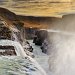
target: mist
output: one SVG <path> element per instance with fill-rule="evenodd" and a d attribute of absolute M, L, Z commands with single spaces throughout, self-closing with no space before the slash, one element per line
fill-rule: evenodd
<path fill-rule="evenodd" d="M 53 26 L 50 26 L 50 29 L 48 29 L 53 31 L 49 31 L 49 35 L 50 47 L 48 51 L 50 57 L 49 58 L 49 67 L 50 71 L 54 74 L 52 75 L 72 75 L 70 74 L 75 75 L 75 59 L 74 61 L 75 57 L 75 20 L 74 22 L 75 18 L 75 15 L 70 15 L 72 14 L 63 16 L 61 20 L 55 21 L 53 22 Z"/>

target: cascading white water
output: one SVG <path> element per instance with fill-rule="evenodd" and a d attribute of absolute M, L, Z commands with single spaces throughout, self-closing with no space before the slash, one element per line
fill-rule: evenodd
<path fill-rule="evenodd" d="M 72 33 L 72 35 L 68 33 L 61 31 L 59 32 L 55 31 L 57 32 L 53 31 L 55 32 L 49 32 L 50 47 L 48 51 L 50 53 L 49 62 L 49 66 L 50 70 L 53 74 L 54 75 L 75 75 L 75 34 Z"/>

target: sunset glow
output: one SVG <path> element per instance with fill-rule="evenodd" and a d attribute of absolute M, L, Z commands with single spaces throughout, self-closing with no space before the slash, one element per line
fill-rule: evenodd
<path fill-rule="evenodd" d="M 70 14 L 75 12 L 75 1 L 73 0 L 0 0 L 0 7 L 3 7 L 8 9 L 16 13 L 17 14 L 21 15 L 34 16 L 56 16 L 60 17 L 65 14 Z"/>

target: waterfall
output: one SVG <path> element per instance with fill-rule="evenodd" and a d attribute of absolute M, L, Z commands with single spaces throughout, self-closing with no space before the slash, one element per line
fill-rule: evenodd
<path fill-rule="evenodd" d="M 19 39 L 17 35 L 20 31 L 15 27 L 10 27 L 11 33 L 12 31 L 11 38 L 14 42 L 15 41 L 21 42 L 19 40 L 20 36 L 19 34 Z"/>
<path fill-rule="evenodd" d="M 54 30 L 53 32 L 49 32 L 50 47 L 48 51 L 50 55 L 49 57 L 49 61 L 47 62 L 49 62 L 49 66 L 50 70 L 53 74 L 54 75 L 75 75 L 75 34 L 73 33 L 71 33 L 67 32 L 69 33 L 61 31 L 58 32 Z"/>

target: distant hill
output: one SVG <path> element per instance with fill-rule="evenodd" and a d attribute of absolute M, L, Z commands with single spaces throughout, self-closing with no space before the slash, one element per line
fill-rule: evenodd
<path fill-rule="evenodd" d="M 1 8 L 0 6 L 0 17 L 7 21 L 9 25 L 14 23 L 13 22 L 13 21 L 17 21 L 15 22 L 19 21 L 23 22 L 26 28 L 27 27 L 31 27 L 38 28 L 43 28 L 41 27 L 46 28 L 47 28 L 46 20 L 47 21 L 51 21 L 49 20 L 54 21 L 52 20 L 57 19 L 59 18 L 51 17 L 42 17 L 28 16 L 16 15 L 16 14 L 12 12 L 5 8 Z M 43 24 L 42 25 L 42 23 L 43 23 Z"/>
<path fill-rule="evenodd" d="M 12 12 L 7 9 L 3 8 L 0 7 L 0 16 L 3 18 L 10 20 L 17 20 L 16 14 Z"/>
<path fill-rule="evenodd" d="M 18 15 L 12 12 L 7 9 L 3 8 L 0 7 L 0 17 L 4 18 L 8 23 L 10 25 L 11 24 L 12 25 L 14 21 L 17 22 L 17 21 L 22 22 L 24 23 L 24 27 L 28 27 L 37 28 L 41 28 L 43 29 L 46 28 L 44 29 L 48 28 L 58 30 L 63 30 L 74 31 L 75 29 L 75 14 L 71 14 L 63 15 L 62 18 L 54 17 L 40 17 L 30 16 L 26 16 Z"/>

